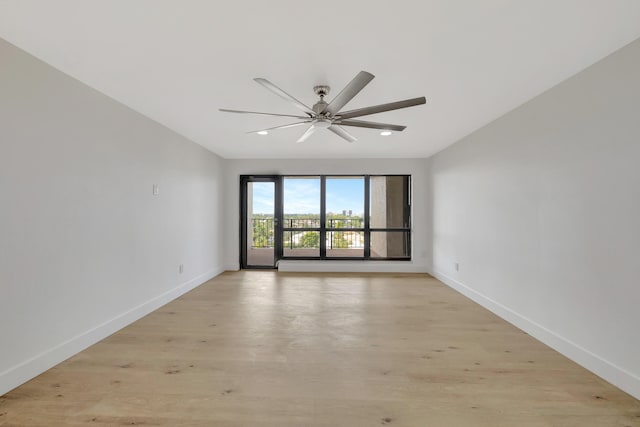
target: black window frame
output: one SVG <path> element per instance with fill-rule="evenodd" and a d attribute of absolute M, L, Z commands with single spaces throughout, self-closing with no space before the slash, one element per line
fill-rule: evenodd
<path fill-rule="evenodd" d="M 282 187 L 286 178 L 320 178 L 320 228 L 304 227 L 295 228 L 285 227 L 284 212 L 284 197 L 280 197 L 281 205 L 277 210 L 281 216 L 279 221 L 282 226 L 279 231 L 282 244 L 277 250 L 277 259 L 288 260 L 365 260 L 388 261 L 412 261 L 412 246 L 411 241 L 412 233 L 411 196 L 412 192 L 411 183 L 411 175 L 404 174 L 288 174 L 279 176 Z M 357 228 L 327 228 L 326 195 L 326 179 L 353 177 L 362 177 L 364 181 L 364 210 L 363 227 Z M 397 176 L 404 177 L 403 193 L 403 227 L 383 228 L 379 227 L 371 228 L 370 223 L 370 206 L 371 190 L 370 181 L 371 177 L 395 177 Z M 363 232 L 363 241 L 364 249 L 362 257 L 349 257 L 327 256 L 326 239 L 328 232 L 340 232 L 359 231 Z M 301 232 L 310 231 L 319 232 L 320 244 L 319 256 L 284 256 L 284 238 L 285 232 L 295 232 Z M 371 232 L 396 232 L 405 234 L 404 244 L 407 256 L 399 257 L 371 257 Z"/>

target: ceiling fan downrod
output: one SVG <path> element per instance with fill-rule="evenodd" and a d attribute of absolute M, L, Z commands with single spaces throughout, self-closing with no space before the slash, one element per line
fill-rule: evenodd
<path fill-rule="evenodd" d="M 330 87 L 326 85 L 316 85 L 313 89 L 316 94 L 320 97 L 319 101 L 313 105 L 312 109 L 316 114 L 320 115 L 327 109 L 328 103 L 324 101 L 324 97 L 330 93 Z"/>

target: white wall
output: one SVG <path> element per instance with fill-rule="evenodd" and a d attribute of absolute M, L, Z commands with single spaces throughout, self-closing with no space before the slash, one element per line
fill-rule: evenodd
<path fill-rule="evenodd" d="M 221 158 L 0 40 L 0 395 L 220 272 L 223 266 L 221 230 L 223 226 L 222 195 L 224 191 Z M 152 196 L 152 184 L 159 184 L 160 195 Z M 178 274 L 179 263 L 184 263 L 184 274 Z"/>
<path fill-rule="evenodd" d="M 483 128 L 428 160 L 426 166 L 431 184 L 430 196 L 433 207 L 433 272 L 440 278 L 633 395 L 640 397 L 640 42 L 637 41 Z"/>
<path fill-rule="evenodd" d="M 301 260 L 281 261 L 279 270 L 284 271 L 387 271 L 426 272 L 429 268 L 428 261 L 431 257 L 428 236 L 428 210 L 426 193 L 427 177 L 423 159 L 314 159 L 296 160 L 288 159 L 272 160 L 225 160 L 226 173 L 228 181 L 226 194 L 227 222 L 225 245 L 228 249 L 225 260 L 226 270 L 237 270 L 239 266 L 239 175 L 260 174 L 266 175 L 305 174 L 412 174 L 413 199 L 412 210 L 413 219 L 412 240 L 413 245 L 412 261 L 321 261 L 305 261 Z M 355 142 L 364 145 L 362 151 L 366 151 L 366 142 Z"/>

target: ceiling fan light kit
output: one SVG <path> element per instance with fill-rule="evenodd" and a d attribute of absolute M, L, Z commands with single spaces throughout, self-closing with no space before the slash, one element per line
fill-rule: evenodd
<path fill-rule="evenodd" d="M 390 135 L 392 131 L 402 131 L 407 127 L 405 126 L 359 120 L 352 120 L 352 118 L 365 116 L 378 113 L 410 107 L 427 103 L 425 97 L 420 97 L 347 111 L 340 111 L 375 77 L 370 73 L 361 70 L 356 76 L 329 104 L 324 99 L 332 89 L 326 85 L 318 85 L 313 88 L 315 94 L 321 98 L 310 108 L 269 81 L 263 78 L 254 78 L 255 81 L 302 111 L 305 115 L 295 115 L 224 109 L 219 110 L 225 112 L 243 114 L 255 114 L 296 118 L 302 120 L 290 124 L 247 132 L 265 135 L 272 130 L 308 125 L 307 131 L 296 141 L 300 143 L 305 141 L 318 129 L 327 129 L 349 142 L 354 142 L 358 140 L 346 131 L 343 126 L 384 130 L 380 134 L 384 136 Z"/>

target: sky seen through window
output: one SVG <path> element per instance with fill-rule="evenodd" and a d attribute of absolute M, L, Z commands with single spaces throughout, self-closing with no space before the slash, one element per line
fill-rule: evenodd
<path fill-rule="evenodd" d="M 341 214 L 345 210 L 351 210 L 353 216 L 362 216 L 364 212 L 364 180 L 361 176 L 352 178 L 327 178 L 327 193 L 326 198 L 327 212 Z M 320 215 L 320 178 L 311 179 L 307 178 L 284 178 L 284 214 L 311 214 Z M 253 182 L 253 213 L 273 215 L 274 210 L 274 183 Z"/>

